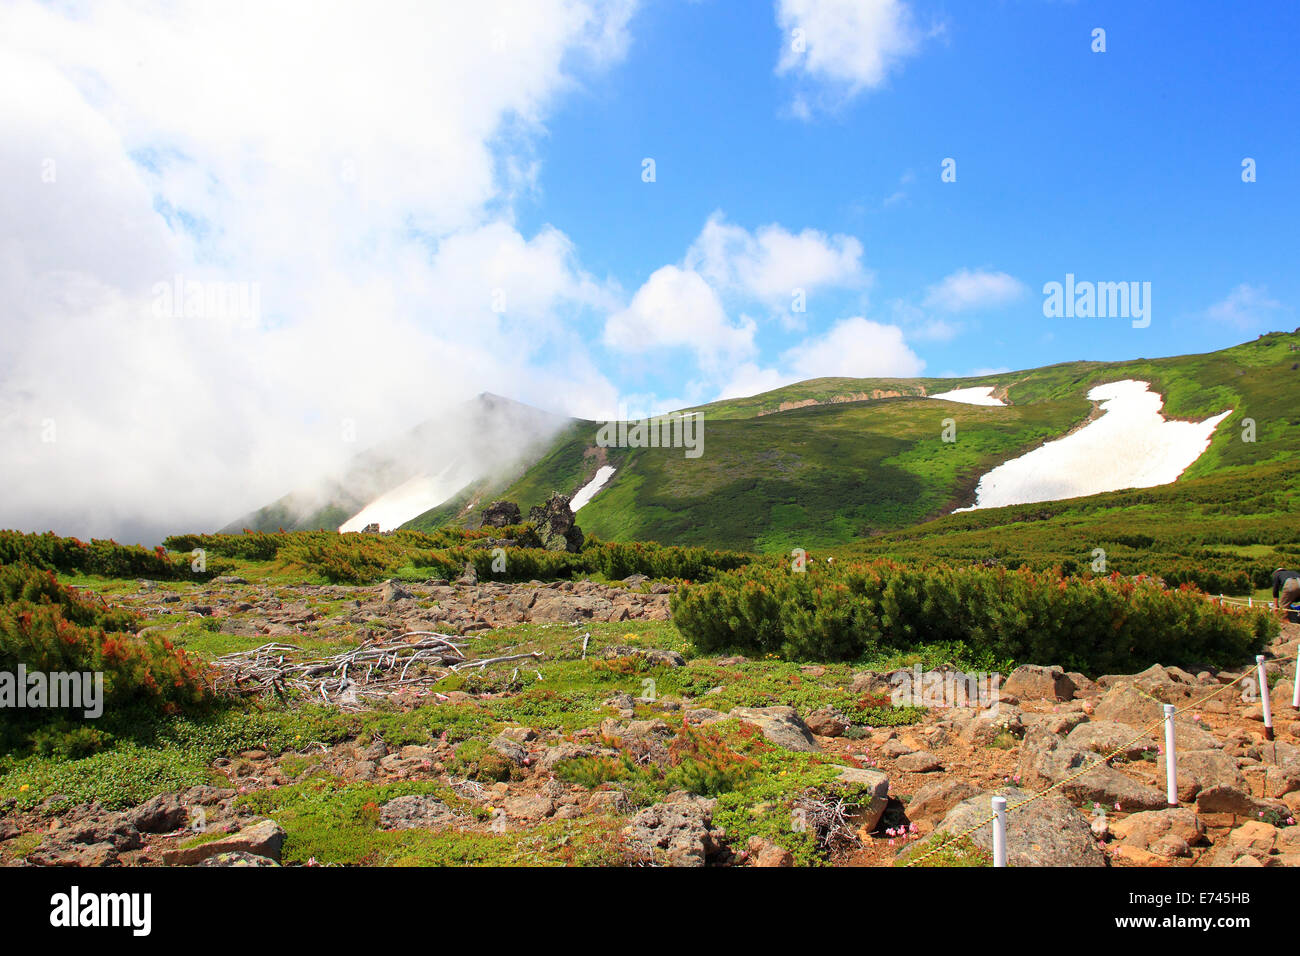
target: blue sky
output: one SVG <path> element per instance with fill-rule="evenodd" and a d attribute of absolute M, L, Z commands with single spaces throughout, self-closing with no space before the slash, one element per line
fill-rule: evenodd
<path fill-rule="evenodd" d="M 23 94 L 0 99 L 0 453 L 0 526 L 112 533 L 124 527 L 208 527 L 336 471 L 354 456 L 486 390 L 589 420 L 662 411 L 821 376 L 964 375 L 1081 359 L 1121 359 L 1211 350 L 1298 324 L 1295 261 L 1300 150 L 1294 50 L 1300 7 L 1291 3 L 866 0 L 388 0 L 293 3 L 119 0 L 11 0 L 0 5 L 0 86 Z M 1128 318 L 1045 318 L 1042 287 L 1070 274 L 1083 281 L 1151 283 L 1150 326 L 1136 329 Z M 1245 157 L 1256 161 L 1257 182 L 1241 181 Z M 1092 52 L 1094 29 L 1105 29 L 1106 52 Z M 941 182 L 941 163 L 952 158 L 957 180 Z"/>
<path fill-rule="evenodd" d="M 536 200 L 521 211 L 524 228 L 551 221 L 573 239 L 588 269 L 610 272 L 632 291 L 663 264 L 677 262 L 713 213 L 748 231 L 769 224 L 857 237 L 872 281 L 866 289 L 825 289 L 810 295 L 806 329 L 759 322 L 760 363 L 851 314 L 894 323 L 896 299 L 955 327 L 946 341 L 907 334 L 907 343 L 932 375 L 1035 366 L 1079 358 L 1116 359 L 1213 350 L 1273 329 L 1296 327 L 1296 227 L 1300 141 L 1293 56 L 1300 6 L 1271 3 L 1235 4 L 1229 16 L 1215 3 L 908 3 L 920 39 L 878 85 L 850 95 L 804 76 L 774 73 L 783 36 L 771 11 L 756 3 L 715 1 L 656 3 L 636 14 L 626 61 L 599 84 L 569 100 L 548 125 Z M 1152 283 L 1152 324 L 1139 330 L 1123 319 L 1046 319 L 1041 286 L 1069 272 L 1082 279 Z M 928 288 L 961 269 L 1004 272 L 1023 283 L 1024 295 L 951 314 L 923 306 Z M 609 354 L 611 373 L 660 394 L 683 394 L 693 368 Z M 806 88 L 827 93 L 828 106 L 803 119 L 791 113 L 792 99 Z M 640 182 L 640 160 L 657 159 L 657 182 Z M 940 182 L 940 162 L 957 160 L 957 181 Z M 1244 157 L 1257 160 L 1257 182 L 1241 182 Z M 1106 52 L 1090 49 L 1096 26 L 1106 29 Z"/>

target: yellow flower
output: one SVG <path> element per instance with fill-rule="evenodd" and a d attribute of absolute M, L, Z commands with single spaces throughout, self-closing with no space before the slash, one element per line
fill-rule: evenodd
<path fill-rule="evenodd" d="M 26 792 L 30 789 L 30 785 L 24 784 L 19 787 L 19 792 Z"/>

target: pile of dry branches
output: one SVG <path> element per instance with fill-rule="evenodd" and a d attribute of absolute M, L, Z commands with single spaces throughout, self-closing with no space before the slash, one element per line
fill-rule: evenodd
<path fill-rule="evenodd" d="M 304 659 L 300 646 L 274 642 L 246 651 L 227 654 L 212 661 L 218 672 L 217 689 L 244 694 L 272 691 L 285 697 L 292 691 L 313 694 L 344 709 L 360 709 L 366 701 L 383 698 L 408 687 L 433 684 L 457 671 L 541 656 L 538 652 L 480 659 L 466 658 L 464 645 L 431 631 L 411 631 L 395 639 L 371 640 L 352 650 L 324 658 Z"/>

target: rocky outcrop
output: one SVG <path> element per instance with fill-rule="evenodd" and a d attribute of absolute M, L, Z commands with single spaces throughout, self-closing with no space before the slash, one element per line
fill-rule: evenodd
<path fill-rule="evenodd" d="M 482 512 L 481 527 L 505 527 L 519 524 L 522 520 L 521 512 L 517 504 L 506 500 L 498 500 L 485 507 Z"/>
<path fill-rule="evenodd" d="M 570 506 L 570 497 L 554 491 L 546 502 L 531 509 L 529 513 L 529 522 L 533 525 L 543 548 L 553 551 L 564 551 L 575 553 L 580 550 L 585 539 L 583 533 L 576 524 L 576 517 Z"/>

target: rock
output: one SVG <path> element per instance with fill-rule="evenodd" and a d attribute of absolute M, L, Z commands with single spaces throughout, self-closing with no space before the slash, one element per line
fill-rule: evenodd
<path fill-rule="evenodd" d="M 819 736 L 832 737 L 841 737 L 849 727 L 849 721 L 837 710 L 831 707 L 823 707 L 809 714 L 805 722 L 812 733 Z"/>
<path fill-rule="evenodd" d="M 526 750 L 518 742 L 503 735 L 499 735 L 491 741 L 490 746 L 517 766 L 523 766 L 528 755 Z"/>
<path fill-rule="evenodd" d="M 1249 821 L 1232 830 L 1214 853 L 1211 863 L 1216 866 L 1240 865 L 1241 857 L 1251 857 L 1257 864 L 1265 866 L 1276 842 L 1277 832 L 1275 827 L 1261 821 Z"/>
<path fill-rule="evenodd" d="M 143 833 L 168 833 L 186 826 L 189 820 L 189 811 L 187 806 L 182 800 L 182 794 L 178 792 L 158 795 L 131 811 L 131 820 L 136 829 Z"/>
<path fill-rule="evenodd" d="M 245 828 L 231 836 L 191 847 L 185 847 L 163 851 L 163 862 L 168 865 L 193 865 L 218 854 L 235 851 L 266 857 L 278 863 L 286 833 L 278 824 L 271 820 L 264 820 Z"/>
<path fill-rule="evenodd" d="M 661 865 L 687 867 L 704 866 L 708 856 L 718 849 L 711 827 L 711 810 L 705 801 L 658 803 L 639 812 L 621 832 L 630 854 L 636 859 Z"/>
<path fill-rule="evenodd" d="M 1162 718 L 1161 703 L 1145 695 L 1131 682 L 1118 683 L 1111 688 L 1098 704 L 1094 712 L 1094 719 L 1119 722 L 1140 729 L 1144 729 Z"/>
<path fill-rule="evenodd" d="M 884 743 L 880 749 L 880 753 L 884 758 L 895 759 L 900 758 L 915 752 L 915 749 L 902 741 L 898 739 L 891 739 Z"/>
<path fill-rule="evenodd" d="M 860 832 L 869 833 L 877 827 L 888 805 L 890 781 L 886 774 L 875 769 L 846 767 L 840 769 L 836 779 L 836 783 L 864 791 L 860 808 L 855 815 L 855 822 Z"/>
<path fill-rule="evenodd" d="M 821 749 L 808 728 L 798 716 L 793 707 L 783 706 L 760 708 L 737 708 L 730 711 L 730 716 L 758 726 L 769 742 L 789 750 L 809 752 Z"/>
<path fill-rule="evenodd" d="M 1108 755 L 1120 748 L 1119 756 L 1132 760 L 1140 758 L 1144 753 L 1157 751 L 1157 740 L 1153 737 L 1144 737 L 1134 741 L 1134 727 L 1111 720 L 1096 720 L 1081 724 L 1068 733 L 1065 741 L 1072 746 L 1101 755 Z"/>
<path fill-rule="evenodd" d="M 118 863 L 118 852 L 111 843 L 84 844 L 47 839 L 41 845 L 26 856 L 25 862 L 32 865 L 47 866 L 104 867 Z"/>
<path fill-rule="evenodd" d="M 1067 735 L 1077 727 L 1087 722 L 1088 718 L 1082 711 L 1058 712 L 1045 713 L 1022 713 L 1022 719 L 1027 728 L 1041 728 L 1050 733 L 1062 736 Z"/>
<path fill-rule="evenodd" d="M 632 587 L 637 587 L 649 580 L 647 575 L 636 573 L 622 579 L 622 582 Z"/>
<path fill-rule="evenodd" d="M 1046 796 L 1008 813 L 1007 838 L 1008 862 L 1011 866 L 1105 866 L 1105 859 L 1092 833 L 1088 819 L 1063 798 Z M 1007 798 L 1009 808 L 1028 799 L 1030 795 L 1013 787 L 984 793 L 963 801 L 946 814 L 936 829 L 951 835 L 964 832 L 991 814 L 991 796 L 1002 795 Z M 992 852 L 992 823 L 984 823 L 969 836 L 971 840 L 987 852 Z"/>
<path fill-rule="evenodd" d="M 371 522 L 364 527 L 362 533 L 367 534 L 380 534 L 380 526 L 378 522 Z"/>
<path fill-rule="evenodd" d="M 1263 801 L 1256 798 L 1238 787 L 1226 785 L 1214 785 L 1201 790 L 1196 796 L 1196 804 L 1197 812 L 1206 814 L 1225 813 L 1254 818 L 1265 812 L 1272 811 L 1290 815 L 1285 804 Z"/>
<path fill-rule="evenodd" d="M 498 500 L 485 507 L 482 512 L 481 527 L 504 527 L 521 524 L 522 520 L 522 514 L 517 504 L 506 500 Z"/>
<path fill-rule="evenodd" d="M 502 806 L 508 816 L 522 821 L 533 822 L 541 820 L 554 815 L 556 808 L 555 802 L 544 794 L 539 793 L 506 799 Z"/>
<path fill-rule="evenodd" d="M 426 794 L 400 796 L 389 801 L 380 808 L 380 826 L 384 829 L 437 829 L 455 824 L 459 818 L 457 814 L 436 797 Z"/>
<path fill-rule="evenodd" d="M 584 541 L 584 535 L 575 522 L 575 515 L 570 506 L 570 497 L 554 491 L 544 504 L 530 509 L 529 520 L 533 525 L 544 549 L 555 551 L 564 551 L 575 553 L 580 550 Z"/>
<path fill-rule="evenodd" d="M 896 762 L 896 766 L 902 771 L 914 773 L 927 773 L 942 769 L 942 764 L 938 757 L 928 751 L 918 751 L 900 757 Z"/>
<path fill-rule="evenodd" d="M 1042 730 L 1032 730 L 1025 739 L 1018 768 L 1018 776 L 1025 785 L 1032 786 L 1061 783 L 1060 793 L 1077 804 L 1100 803 L 1108 807 L 1118 804 L 1123 810 L 1148 810 L 1166 807 L 1166 796 L 1155 788 L 1131 779 L 1110 765 L 1098 762 L 1100 758 Z M 1097 763 L 1096 768 L 1079 776 L 1075 776 L 1081 768 Z"/>
<path fill-rule="evenodd" d="M 385 603 L 391 603 L 402 600 L 411 599 L 413 595 L 399 584 L 390 579 L 382 583 L 380 591 L 380 599 Z"/>
<path fill-rule="evenodd" d="M 757 836 L 750 839 L 747 845 L 750 856 L 750 865 L 761 867 L 790 867 L 794 865 L 793 856 L 789 851 L 767 839 Z"/>
<path fill-rule="evenodd" d="M 1016 738 L 1022 737 L 1026 729 L 1019 708 L 1007 705 L 999 705 L 998 707 L 980 711 L 974 718 L 966 721 L 959 732 L 962 738 L 977 746 L 988 746 L 1004 735 Z"/>
<path fill-rule="evenodd" d="M 1065 701 L 1073 699 L 1076 687 L 1060 666 L 1043 666 L 1030 664 L 1018 667 L 1009 675 L 1002 688 L 1005 692 L 1022 699 L 1047 699 Z"/>
<path fill-rule="evenodd" d="M 1204 841 L 1204 827 L 1194 811 L 1180 807 L 1169 807 L 1165 809 L 1140 812 L 1110 823 L 1110 832 L 1122 845 L 1150 852 L 1163 857 L 1188 855 L 1190 846 Z"/>
<path fill-rule="evenodd" d="M 1190 802 L 1204 789 L 1221 785 L 1229 787 L 1245 788 L 1245 781 L 1238 768 L 1235 760 L 1221 750 L 1184 751 L 1179 749 L 1176 756 L 1176 782 L 1177 796 L 1181 802 Z M 1165 780 L 1165 759 L 1162 754 L 1157 761 L 1157 775 L 1160 780 Z"/>
<path fill-rule="evenodd" d="M 455 582 L 460 585 L 471 586 L 477 585 L 478 581 L 477 571 L 472 561 L 467 561 L 462 574 Z"/>
<path fill-rule="evenodd" d="M 540 765 L 544 770 L 551 771 L 560 762 L 571 759 L 595 757 L 618 757 L 618 751 L 592 745 L 563 742 L 546 750 L 540 758 Z"/>
<path fill-rule="evenodd" d="M 978 788 L 969 783 L 946 776 L 928 783 L 918 790 L 906 807 L 906 814 L 910 821 L 936 820 L 944 815 L 958 803 L 976 795 L 980 792 Z"/>
<path fill-rule="evenodd" d="M 220 853 L 200 861 L 197 865 L 203 867 L 275 867 L 280 864 L 270 858 L 242 851 L 231 851 Z"/>

